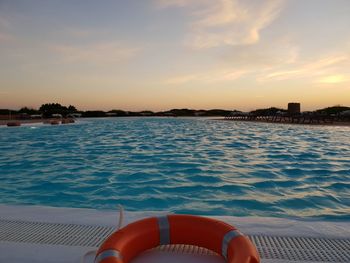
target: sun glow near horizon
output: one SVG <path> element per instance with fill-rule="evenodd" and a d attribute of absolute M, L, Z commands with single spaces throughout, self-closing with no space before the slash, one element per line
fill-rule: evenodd
<path fill-rule="evenodd" d="M 305 111 L 337 104 L 350 105 L 350 3 L 346 1 L 311 0 L 306 2 L 286 0 L 247 1 L 239 0 L 186 0 L 108 1 L 101 3 L 86 1 L 30 1 L 17 2 L 6 0 L 0 2 L 0 108 L 37 107 L 46 102 L 59 102 L 63 104 L 72 104 L 83 110 L 89 109 L 164 110 L 175 108 L 189 108 L 204 109 L 217 108 L 250 110 L 259 107 L 278 106 L 284 108 L 289 101 L 300 101 Z"/>

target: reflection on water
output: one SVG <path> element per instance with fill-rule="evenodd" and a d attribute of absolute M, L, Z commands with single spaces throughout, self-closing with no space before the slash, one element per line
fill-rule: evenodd
<path fill-rule="evenodd" d="M 350 219 L 350 127 L 330 127 L 234 122 L 189 118 L 118 118 L 108 119 L 82 120 L 76 125 L 21 127 L 0 129 L 0 203 L 7 203 L 100 208 L 114 208 L 119 203 L 129 210 L 166 210 L 179 213 L 188 213 L 245 216 L 278 216 L 317 217 L 339 219 Z"/>

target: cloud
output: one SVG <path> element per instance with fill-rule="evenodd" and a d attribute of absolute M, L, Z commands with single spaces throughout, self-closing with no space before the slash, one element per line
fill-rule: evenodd
<path fill-rule="evenodd" d="M 0 16 L 0 28 L 8 28 L 10 27 L 10 23 L 9 20 L 2 16 Z"/>
<path fill-rule="evenodd" d="M 5 42 L 7 42 L 13 40 L 14 38 L 12 35 L 5 33 L 0 32 L 0 43 Z"/>
<path fill-rule="evenodd" d="M 170 85 L 181 85 L 193 82 L 197 82 L 208 83 L 214 82 L 233 81 L 238 79 L 248 73 L 248 71 L 242 70 L 229 69 L 226 69 L 222 70 L 210 71 L 199 73 L 183 75 L 179 75 L 174 77 L 167 78 L 164 82 L 165 84 Z"/>
<path fill-rule="evenodd" d="M 113 42 L 102 42 L 93 44 L 85 45 L 63 45 L 65 44 L 58 45 L 54 45 L 50 46 L 50 50 L 54 52 L 59 55 L 64 62 L 77 62 L 90 63 L 88 62 L 97 63 L 111 63 L 123 61 L 127 60 L 135 56 L 140 50 L 140 48 L 132 47 L 125 47 L 119 43 Z"/>
<path fill-rule="evenodd" d="M 272 23 L 278 16 L 283 7 L 284 0 L 273 0 L 250 2 L 242 0 L 201 0 L 190 0 L 186 1 L 182 0 L 173 0 L 169 1 L 157 1 L 159 7 L 181 7 L 189 9 L 190 17 L 190 29 L 187 37 L 185 43 L 191 47 L 197 49 L 203 49 L 228 45 L 234 46 L 237 45 L 247 45 L 257 43 L 260 38 L 260 31 Z"/>
<path fill-rule="evenodd" d="M 76 38 L 83 38 L 91 36 L 91 35 L 96 32 L 92 32 L 91 30 L 86 29 L 74 28 L 71 27 L 64 30 L 64 31 L 68 36 Z"/>
<path fill-rule="evenodd" d="M 193 1 L 183 0 L 158 0 L 154 2 L 158 8 L 165 8 L 173 6 L 182 7 L 186 6 L 190 4 L 190 2 L 194 2 Z"/>
<path fill-rule="evenodd" d="M 319 83 L 330 84 L 334 84 L 341 83 L 349 81 L 349 77 L 346 76 L 341 74 L 334 74 L 336 75 L 331 75 L 323 77 L 316 81 Z"/>
<path fill-rule="evenodd" d="M 179 85 L 183 84 L 200 79 L 200 75 L 198 74 L 188 74 L 186 75 L 181 75 L 169 78 L 164 81 L 165 84 L 175 85 Z"/>
<path fill-rule="evenodd" d="M 225 49 L 223 53 L 220 55 L 220 59 L 223 63 L 232 67 L 244 69 L 257 70 L 257 71 L 268 70 L 273 68 L 277 69 L 281 67 L 281 65 L 288 66 L 297 63 L 300 58 L 300 47 L 292 41 L 286 40 L 283 38 L 281 39 L 273 39 L 274 45 L 271 45 L 271 41 L 263 41 L 256 45 L 240 46 L 236 46 Z"/>
<path fill-rule="evenodd" d="M 284 80 L 296 78 L 311 77 L 319 76 L 328 75 L 341 69 L 345 66 L 350 63 L 350 58 L 346 55 L 332 55 L 310 62 L 294 63 L 285 69 L 278 70 L 274 69 L 263 73 L 263 76 L 259 77 L 261 81 L 272 80 Z"/>
<path fill-rule="evenodd" d="M 332 84 L 342 83 L 350 81 L 350 72 L 346 69 L 350 68 L 350 57 L 345 55 L 331 55 L 319 58 L 313 61 L 302 61 L 294 60 L 293 56 L 291 56 L 291 61 L 284 63 L 278 60 L 277 60 L 270 64 L 264 65 L 265 58 L 263 58 L 261 64 L 255 67 L 250 65 L 250 61 L 248 64 L 237 64 L 233 67 L 220 70 L 203 71 L 199 73 L 195 72 L 191 74 L 186 74 L 170 77 L 163 81 L 166 85 L 200 84 L 236 81 L 243 77 L 248 75 L 253 80 L 260 82 L 286 81 L 296 79 L 311 79 L 311 82 L 315 83 Z"/>
<path fill-rule="evenodd" d="M 0 16 L 0 43 L 8 42 L 13 40 L 15 39 L 13 35 L 12 35 L 8 32 L 10 27 L 10 22 L 6 19 L 5 18 Z"/>

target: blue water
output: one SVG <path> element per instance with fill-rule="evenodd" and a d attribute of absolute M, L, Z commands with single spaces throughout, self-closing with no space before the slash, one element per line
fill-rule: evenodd
<path fill-rule="evenodd" d="M 0 203 L 11 204 L 29 204 L 68 207 L 82 207 L 102 209 L 113 209 L 120 203 L 128 210 L 165 210 L 173 212 L 213 215 L 297 217 L 350 220 L 350 127 L 328 127 L 223 121 L 191 118 L 111 118 L 81 120 L 78 124 L 54 126 L 36 125 L 12 128 L 0 127 Z"/>

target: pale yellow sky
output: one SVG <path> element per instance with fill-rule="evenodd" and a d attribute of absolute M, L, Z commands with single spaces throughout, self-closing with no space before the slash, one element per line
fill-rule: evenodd
<path fill-rule="evenodd" d="M 250 110 L 261 107 L 284 107 L 291 101 L 301 102 L 304 111 L 338 104 L 350 106 L 350 2 L 346 0 L 311 0 L 307 1 L 279 0 L 216 0 L 191 0 L 107 1 L 103 2 L 87 1 L 15 1 L 5 0 L 0 2 L 0 108 L 38 107 L 46 102 L 58 102 L 66 105 L 71 104 L 82 110 L 90 109 L 163 110 L 174 108 L 184 108 L 207 109 L 216 108 Z"/>

